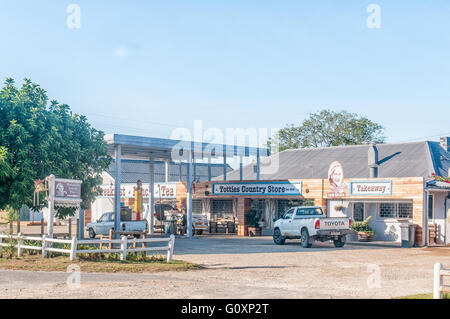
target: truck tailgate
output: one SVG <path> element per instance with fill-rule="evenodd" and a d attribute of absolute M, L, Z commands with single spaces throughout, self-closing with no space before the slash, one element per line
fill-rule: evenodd
<path fill-rule="evenodd" d="M 321 218 L 320 221 L 320 229 L 323 230 L 346 230 L 350 228 L 350 224 L 349 219 L 348 217 L 338 217 L 334 218 Z"/>

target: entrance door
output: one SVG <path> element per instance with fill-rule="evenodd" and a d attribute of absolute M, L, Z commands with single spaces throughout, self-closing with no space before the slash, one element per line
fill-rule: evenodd
<path fill-rule="evenodd" d="M 364 220 L 364 203 L 362 202 L 355 202 L 353 208 L 353 220 L 356 222 L 360 222 Z"/>

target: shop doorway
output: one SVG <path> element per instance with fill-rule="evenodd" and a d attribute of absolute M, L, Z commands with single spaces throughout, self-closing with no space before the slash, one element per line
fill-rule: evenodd
<path fill-rule="evenodd" d="M 251 212 L 256 215 L 259 222 L 265 222 L 266 210 L 266 200 L 264 199 L 252 199 L 251 202 Z"/>
<path fill-rule="evenodd" d="M 355 202 L 353 205 L 353 219 L 355 222 L 359 222 L 364 221 L 365 216 L 364 207 L 364 203 L 362 202 Z"/>

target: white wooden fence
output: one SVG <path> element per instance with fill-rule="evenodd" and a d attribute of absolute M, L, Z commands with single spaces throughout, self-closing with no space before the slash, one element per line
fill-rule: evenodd
<path fill-rule="evenodd" d="M 38 250 L 42 252 L 42 257 L 46 257 L 48 252 L 55 252 L 65 254 L 69 254 L 71 261 L 75 260 L 77 254 L 86 253 L 116 253 L 120 254 L 120 260 L 126 260 L 128 251 L 129 252 L 167 251 L 167 263 L 172 260 L 175 238 L 174 234 L 167 238 L 143 238 L 129 239 L 125 236 L 122 236 L 121 239 L 111 239 L 78 240 L 74 236 L 71 240 L 51 238 L 45 235 L 42 237 L 22 236 L 21 234 L 17 235 L 3 235 L 0 231 L 0 252 L 3 247 L 10 247 L 10 243 L 3 242 L 3 239 L 17 240 L 17 244 L 13 245 L 18 249 L 18 256 L 23 256 L 23 249 Z M 52 247 L 52 243 L 66 244 L 70 244 L 70 249 L 56 248 Z M 40 246 L 23 245 L 24 240 L 41 242 Z M 79 244 L 89 246 L 96 245 L 100 246 L 98 249 L 78 249 Z M 150 246 L 150 243 L 167 242 L 167 246 Z M 109 246 L 107 249 L 102 249 L 101 246 Z M 120 245 L 120 248 L 114 248 L 114 245 Z"/>
<path fill-rule="evenodd" d="M 450 269 L 444 269 L 441 263 L 435 263 L 434 268 L 434 277 L 433 294 L 433 298 L 436 299 L 441 299 L 442 297 L 442 293 L 445 292 L 450 293 L 450 285 L 444 285 L 443 282 L 443 277 L 446 276 L 450 276 Z"/>

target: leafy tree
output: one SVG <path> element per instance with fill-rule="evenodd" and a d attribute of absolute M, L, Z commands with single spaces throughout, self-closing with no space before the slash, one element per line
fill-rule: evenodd
<path fill-rule="evenodd" d="M 386 140 L 383 134 L 384 130 L 382 126 L 354 113 L 350 113 L 346 111 L 336 112 L 329 110 L 323 110 L 312 114 L 298 126 L 292 124 L 278 131 L 278 133 L 275 138 L 278 140 L 280 151 L 288 149 L 330 146 L 353 145 L 368 143 L 372 141 L 378 143 L 382 143 Z"/>
<path fill-rule="evenodd" d="M 34 181 L 53 174 L 57 177 L 82 180 L 82 207 L 87 208 L 98 193 L 101 182 L 99 174 L 109 166 L 111 159 L 107 154 L 107 146 L 103 139 L 104 133 L 90 126 L 86 117 L 72 113 L 69 106 L 53 101 L 49 102 L 45 91 L 36 84 L 26 78 L 20 89 L 16 88 L 12 79 L 8 78 L 0 93 L 0 209 L 17 212 L 23 204 L 32 207 L 33 203 Z M 68 208 L 59 208 L 56 216 L 62 217 L 74 214 L 75 210 Z M 40 209 L 44 203 L 40 203 L 33 209 Z"/>

